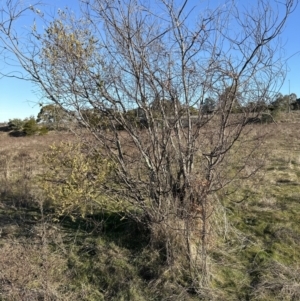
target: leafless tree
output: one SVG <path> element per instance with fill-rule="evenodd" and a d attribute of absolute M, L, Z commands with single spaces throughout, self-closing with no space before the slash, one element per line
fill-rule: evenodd
<path fill-rule="evenodd" d="M 261 106 L 255 106 L 272 98 L 285 76 L 285 63 L 279 39 L 287 19 L 297 4 L 295 0 L 276 1 L 258 0 L 243 6 L 231 1 L 214 8 L 203 7 L 207 4 L 194 5 L 193 1 L 160 0 L 156 1 L 124 0 L 85 0 L 81 2 L 82 15 L 78 18 L 67 10 L 59 12 L 57 18 L 48 20 L 36 6 L 27 7 L 39 19 L 29 30 L 28 35 L 19 36 L 19 32 L 14 28 L 15 19 L 22 13 L 27 12 L 9 0 L 6 9 L 2 8 L 1 33 L 2 53 L 7 61 L 16 60 L 25 70 L 22 75 L 10 74 L 32 80 L 45 97 L 73 115 L 93 135 L 93 146 L 116 163 L 116 186 L 109 189 L 120 198 L 125 198 L 134 210 L 127 210 L 137 219 L 141 219 L 151 232 L 153 245 L 161 241 L 170 267 L 178 259 L 177 254 L 186 254 L 185 261 L 189 270 L 193 288 L 199 293 L 198 289 L 207 285 L 209 281 L 208 254 L 211 232 L 210 221 L 213 217 L 215 205 L 212 195 L 238 176 L 248 176 L 254 173 L 256 167 L 250 168 L 252 155 L 256 144 L 241 141 L 241 132 L 251 130 L 250 120 L 259 115 Z M 232 152 L 239 152 L 234 166 L 228 173 L 228 158 Z M 204 108 L 206 99 L 213 99 L 215 106 L 209 113 Z M 45 31 L 40 27 L 43 20 Z"/>

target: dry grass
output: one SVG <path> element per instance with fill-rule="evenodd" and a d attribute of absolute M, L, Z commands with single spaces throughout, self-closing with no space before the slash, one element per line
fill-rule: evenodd
<path fill-rule="evenodd" d="M 33 153 L 40 153 L 46 149 L 50 144 L 57 143 L 71 139 L 74 139 L 74 134 L 67 132 L 50 132 L 46 135 L 42 136 L 15 137 L 12 137 L 6 132 L 0 130 L 0 151 L 6 152 L 17 151 L 21 151 L 28 154 Z"/>
<path fill-rule="evenodd" d="M 87 220 L 78 220 L 74 222 L 67 218 L 54 223 L 52 212 L 44 210 L 42 199 L 35 186 L 34 177 L 43 167 L 39 165 L 39 159 L 50 144 L 76 138 L 71 134 L 63 133 L 29 137 L 9 137 L 4 131 L 0 133 L 0 300 L 134 300 L 138 301 L 171 300 L 200 300 L 189 287 L 191 283 L 185 266 L 175 265 L 167 265 L 162 246 L 150 246 L 147 233 L 143 232 L 140 227 L 128 219 L 120 220 L 119 216 L 94 216 Z M 209 258 L 208 262 L 212 286 L 202 293 L 202 300 L 299 300 L 300 296 L 299 276 L 300 252 L 299 210 L 300 180 L 300 133 L 295 130 L 295 125 L 287 123 L 264 125 L 251 125 L 251 132 L 244 135 L 226 163 L 224 173 L 234 173 L 236 164 L 247 152 L 246 146 L 252 146 L 252 138 L 257 134 L 264 136 L 264 140 L 258 141 L 261 147 L 253 153 L 253 166 L 263 161 L 264 165 L 252 178 L 242 180 L 235 178 L 226 189 L 219 192 L 212 200 L 216 205 L 210 223 L 214 232 L 209 247 Z M 181 241 L 177 241 L 179 247 L 174 254 L 175 257 L 187 256 L 180 251 Z M 251 164 L 245 172 L 252 173 Z M 124 151 L 130 152 L 130 144 Z M 173 237 L 175 245 L 177 237 Z"/>

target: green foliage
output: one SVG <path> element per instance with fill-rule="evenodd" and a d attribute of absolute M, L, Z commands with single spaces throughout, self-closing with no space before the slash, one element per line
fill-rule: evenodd
<path fill-rule="evenodd" d="M 127 121 L 128 119 L 128 121 L 133 124 L 137 124 L 138 122 L 137 110 L 129 110 L 125 113 L 125 117 Z"/>
<path fill-rule="evenodd" d="M 201 109 L 202 113 L 212 113 L 214 110 L 216 106 L 216 101 L 214 99 L 207 97 L 209 98 L 205 98 L 205 99 L 202 106 L 201 105 Z"/>
<path fill-rule="evenodd" d="M 179 101 L 180 100 L 163 99 L 157 98 L 152 102 L 151 107 L 154 116 L 158 117 L 169 116 L 169 117 L 174 116 L 175 112 L 175 107 L 178 111 L 183 108 L 182 107 Z"/>
<path fill-rule="evenodd" d="M 10 119 L 8 123 L 8 126 L 9 130 L 16 131 L 20 131 L 22 130 L 24 125 L 26 121 L 26 119 L 24 120 L 16 118 L 12 119 Z"/>
<path fill-rule="evenodd" d="M 132 110 L 128 110 L 124 115 L 124 117 L 127 123 L 128 123 L 132 126 L 142 128 L 143 124 L 141 121 L 140 117 L 142 117 L 143 116 L 139 116 L 139 109 L 134 109 Z"/>
<path fill-rule="evenodd" d="M 62 122 L 67 118 L 66 113 L 59 106 L 52 104 L 53 105 L 49 105 L 43 106 L 38 114 L 36 122 L 37 121 L 38 123 L 42 123 L 44 127 L 48 128 L 50 130 L 57 130 L 62 126 Z M 44 129 L 43 132 L 45 131 Z"/>
<path fill-rule="evenodd" d="M 271 123 L 275 121 L 278 112 L 276 111 L 274 111 L 270 113 L 263 113 L 261 116 L 261 122 L 265 124 L 266 123 Z"/>
<path fill-rule="evenodd" d="M 252 101 L 248 103 L 244 106 L 244 109 L 248 112 L 253 112 L 251 113 L 260 112 L 266 112 L 268 108 L 268 107 L 267 103 L 263 100 L 258 100 L 260 101 Z"/>
<path fill-rule="evenodd" d="M 222 197 L 222 201 L 226 208 L 228 213 L 227 217 L 235 228 L 236 233 L 227 236 L 226 246 L 214 251 L 214 260 L 223 262 L 222 267 L 214 272 L 214 279 L 217 280 L 216 287 L 222 287 L 222 293 L 227 294 L 219 300 L 299 300 L 300 291 L 298 284 L 299 269 L 294 268 L 300 260 L 299 254 L 300 238 L 298 225 L 299 221 L 298 213 L 299 207 L 299 188 L 298 181 L 300 166 L 296 149 L 300 146 L 295 138 L 292 147 L 286 148 L 287 144 L 291 144 L 290 138 L 293 134 L 293 126 L 291 124 L 280 129 L 276 126 L 276 135 L 266 140 L 266 144 L 260 153 L 269 152 L 270 156 L 266 158 L 265 167 L 250 180 L 240 180 L 236 183 L 229 186 Z M 273 125 L 258 126 L 260 130 L 269 127 L 274 130 Z M 259 152 L 253 159 L 260 157 Z M 235 186 L 233 190 L 229 190 L 230 186 Z M 241 291 L 244 295 L 240 296 Z"/>
<path fill-rule="evenodd" d="M 112 200 L 108 195 L 105 188 L 105 184 L 107 184 L 109 176 L 114 169 L 114 163 L 104 158 L 97 153 L 89 150 L 88 146 L 81 143 L 62 143 L 59 145 L 53 145 L 47 153 L 43 157 L 43 163 L 46 169 L 39 179 L 40 186 L 50 202 L 53 206 L 58 216 L 65 215 L 69 216 L 74 219 L 78 216 L 84 217 L 88 214 L 92 214 L 99 209 L 112 212 L 115 211 L 119 212 L 123 210 L 124 201 Z"/>
<path fill-rule="evenodd" d="M 198 114 L 198 110 L 194 107 L 193 106 L 189 106 L 189 111 L 191 115 L 197 115 Z"/>
<path fill-rule="evenodd" d="M 272 110 L 276 112 L 283 112 L 281 111 L 287 112 L 290 104 L 291 103 L 291 99 L 289 95 L 284 95 L 280 93 L 276 96 L 276 97 L 274 101 L 272 103 Z M 274 114 L 276 114 L 275 112 Z"/>
<path fill-rule="evenodd" d="M 243 109 L 241 101 L 241 92 L 239 91 L 239 87 L 235 84 L 231 85 L 233 86 L 226 87 L 224 91 L 219 97 L 219 104 L 218 104 L 221 109 L 226 111 L 230 111 L 233 113 L 240 113 L 244 110 Z"/>
<path fill-rule="evenodd" d="M 30 117 L 29 119 L 27 118 L 23 120 L 21 119 L 13 119 L 9 121 L 8 126 L 10 131 L 13 131 L 9 134 L 12 136 L 30 136 L 38 134 L 43 135 L 47 134 L 48 133 L 48 129 L 45 125 L 41 126 L 38 125 L 37 122 L 34 117 Z"/>
<path fill-rule="evenodd" d="M 52 100 L 59 95 L 73 94 L 82 95 L 80 91 L 84 85 L 83 82 L 89 83 L 91 77 L 85 77 L 90 70 L 90 69 L 96 67 L 94 62 L 97 57 L 96 48 L 96 40 L 88 27 L 88 22 L 82 21 L 78 27 L 74 30 L 68 23 L 66 20 L 66 15 L 64 11 L 59 11 L 59 18 L 52 21 L 47 28 L 43 37 L 42 48 L 41 50 L 43 63 L 47 68 L 47 77 L 51 79 L 55 92 L 55 97 L 51 94 L 50 99 Z M 95 96 L 101 89 L 101 84 L 94 83 L 92 89 L 91 87 L 87 88 L 87 91 Z M 74 80 L 71 83 L 67 78 L 71 73 Z"/>
<path fill-rule="evenodd" d="M 54 20 L 46 30 L 45 36 L 49 42 L 45 42 L 44 48 L 43 49 L 44 55 L 49 61 L 53 66 L 61 61 L 74 63 L 74 57 L 85 59 L 89 59 L 90 55 L 94 52 L 95 48 L 95 39 L 88 30 L 84 30 L 70 31 L 67 25 L 61 20 Z M 83 63 L 82 68 L 86 67 Z"/>
<path fill-rule="evenodd" d="M 48 133 L 49 131 L 49 129 L 45 126 L 43 126 L 39 128 L 39 133 L 40 135 L 44 135 Z"/>
<path fill-rule="evenodd" d="M 88 124 L 89 126 L 90 127 L 95 130 L 102 129 L 107 129 L 109 126 L 109 117 L 104 114 L 98 111 L 91 109 L 84 109 L 86 110 L 81 110 L 81 115 L 84 123 Z"/>
<path fill-rule="evenodd" d="M 39 126 L 37 124 L 36 120 L 32 117 L 27 121 L 25 122 L 23 127 L 23 131 L 26 136 L 29 136 L 37 134 L 39 131 Z"/>

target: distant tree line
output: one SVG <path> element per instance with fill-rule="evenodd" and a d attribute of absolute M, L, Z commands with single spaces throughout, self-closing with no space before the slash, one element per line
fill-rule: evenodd
<path fill-rule="evenodd" d="M 41 105 L 41 107 L 36 119 L 33 115 L 32 117 L 23 119 L 14 118 L 9 120 L 8 125 L 8 130 L 15 136 L 29 136 L 39 134 L 45 134 L 49 131 L 53 130 L 57 131 L 69 128 L 74 116 L 75 112 L 67 112 L 57 105 L 53 104 Z M 97 110 L 89 108 L 85 108 L 76 113 L 81 115 L 76 119 L 80 121 L 78 126 L 85 126 L 87 123 L 95 129 L 102 130 L 106 130 L 114 127 L 118 130 L 123 130 L 127 123 L 141 129 L 148 127 L 147 121 L 144 110 L 140 108 L 129 109 L 124 113 L 119 112 L 120 118 L 119 122 L 111 117 L 116 115 L 113 110 Z M 161 99 L 155 99 L 151 105 L 151 110 L 158 123 L 163 116 L 161 114 L 162 110 L 167 117 L 171 120 L 175 114 L 174 107 L 178 108 L 184 118 L 187 110 L 191 116 L 214 114 L 221 108 L 227 97 L 230 97 L 229 93 L 229 89 L 225 89 L 218 99 L 212 97 L 208 97 L 197 107 L 192 106 L 186 107 L 178 101 L 176 107 L 173 102 L 177 100 Z M 265 99 L 257 100 L 243 104 L 242 95 L 237 93 L 235 99 L 234 106 L 231 112 L 234 113 L 256 112 L 267 113 L 274 117 L 280 112 L 284 112 L 300 110 L 300 100 L 295 93 L 289 95 L 277 94 L 274 99 L 270 101 Z"/>

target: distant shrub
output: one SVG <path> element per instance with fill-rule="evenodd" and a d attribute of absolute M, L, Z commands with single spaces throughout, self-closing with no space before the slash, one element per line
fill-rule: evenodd
<path fill-rule="evenodd" d="M 23 119 L 13 118 L 15 119 L 10 119 L 8 123 L 8 129 L 11 131 L 19 131 L 23 130 L 23 127 L 27 120 L 26 119 L 22 120 Z"/>
<path fill-rule="evenodd" d="M 48 133 L 49 131 L 48 127 L 44 126 L 43 126 L 39 128 L 39 133 L 40 135 L 44 135 Z"/>
<path fill-rule="evenodd" d="M 67 121 L 69 116 L 67 114 L 60 106 L 53 104 L 47 104 L 49 105 L 42 106 L 40 112 L 38 113 L 36 121 L 41 125 L 45 127 L 49 130 L 62 130 Z"/>
<path fill-rule="evenodd" d="M 23 131 L 26 136 L 31 136 L 37 134 L 39 131 L 39 126 L 37 124 L 36 120 L 32 117 L 27 121 L 26 121 L 23 127 Z"/>
<path fill-rule="evenodd" d="M 30 136 L 38 134 L 43 135 L 47 134 L 49 130 L 47 126 L 44 125 L 40 126 L 37 123 L 34 117 L 30 117 L 29 119 L 27 118 L 23 120 L 17 118 L 9 120 L 8 125 L 8 131 L 10 131 L 10 136 L 18 137 L 23 136 Z"/>
<path fill-rule="evenodd" d="M 269 114 L 265 113 L 263 114 L 262 114 L 261 118 L 261 122 L 264 123 L 271 123 L 275 121 L 274 118 L 278 115 L 276 114 L 275 113 L 273 117 L 273 114 Z"/>

